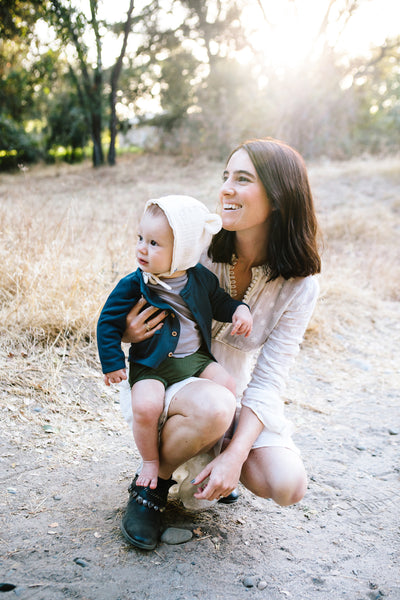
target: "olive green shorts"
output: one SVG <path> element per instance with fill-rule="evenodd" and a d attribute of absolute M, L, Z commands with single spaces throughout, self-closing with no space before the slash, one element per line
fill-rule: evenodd
<path fill-rule="evenodd" d="M 182 358 L 172 357 L 167 357 L 157 368 L 153 368 L 136 363 L 131 363 L 129 370 L 129 383 L 131 387 L 137 382 L 141 380 L 154 379 L 161 381 L 166 388 L 171 385 L 190 377 L 195 377 L 201 374 L 207 366 L 215 361 L 208 353 L 201 350 L 199 350 L 193 354 Z"/>

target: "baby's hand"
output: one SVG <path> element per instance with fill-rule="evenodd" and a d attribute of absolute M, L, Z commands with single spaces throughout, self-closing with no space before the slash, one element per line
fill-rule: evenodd
<path fill-rule="evenodd" d="M 252 330 L 253 319 L 249 309 L 244 305 L 240 305 L 233 314 L 232 319 L 233 327 L 231 332 L 231 336 L 236 334 L 240 335 L 244 334 L 247 338 Z"/>
<path fill-rule="evenodd" d="M 107 386 L 110 386 L 111 383 L 116 384 L 121 382 L 122 381 L 127 379 L 126 370 L 127 369 L 121 369 L 116 371 L 108 373 L 104 375 L 104 381 Z"/>

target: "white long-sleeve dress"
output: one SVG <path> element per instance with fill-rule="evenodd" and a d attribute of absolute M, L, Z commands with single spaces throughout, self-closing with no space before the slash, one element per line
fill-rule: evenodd
<path fill-rule="evenodd" d="M 292 424 L 285 418 L 283 396 L 290 368 L 298 352 L 318 297 L 319 285 L 315 276 L 285 280 L 282 276 L 273 281 L 269 281 L 264 267 L 259 266 L 252 269 L 252 280 L 242 300 L 249 305 L 254 321 L 250 337 L 229 334 L 233 325 L 214 321 L 212 332 L 212 351 L 217 360 L 236 379 L 238 404 L 248 407 L 254 412 L 264 425 L 264 429 L 253 444 L 253 448 L 273 446 L 286 447 L 298 452 L 291 436 Z M 194 487 L 190 482 L 216 454 L 212 452 L 195 457 L 180 467 L 173 476 L 179 483 L 170 490 L 180 497 L 186 507 L 190 509 L 205 509 L 215 502 L 193 499 Z M 216 274 L 222 287 L 231 295 L 233 283 L 231 266 L 225 263 L 214 263 L 204 254 L 201 263 Z M 166 389 L 164 411 L 160 419 L 159 426 L 163 425 L 166 419 L 170 402 L 179 389 L 196 379 L 190 378 Z M 129 390 L 121 391 L 120 401 L 122 412 L 128 424 L 132 425 L 132 412 Z"/>
<path fill-rule="evenodd" d="M 214 321 L 212 335 L 213 339 L 212 350 L 215 357 L 236 380 L 238 399 L 242 405 L 250 408 L 266 427 L 252 447 L 269 446 L 283 446 L 295 449 L 291 436 L 291 425 L 284 416 L 284 405 L 282 397 L 286 384 L 290 368 L 298 352 L 318 297 L 319 287 L 317 278 L 313 276 L 286 280 L 281 277 L 273 281 L 268 281 L 265 268 L 261 266 L 252 268 L 252 279 L 243 299 L 250 307 L 254 322 L 252 331 L 249 337 L 230 335 L 232 325 Z M 217 275 L 221 286 L 232 295 L 232 285 L 231 266 L 225 263 L 213 263 L 205 255 L 202 259 L 203 264 Z"/>

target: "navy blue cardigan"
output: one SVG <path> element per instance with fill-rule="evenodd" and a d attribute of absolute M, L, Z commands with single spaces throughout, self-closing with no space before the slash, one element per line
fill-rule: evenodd
<path fill-rule="evenodd" d="M 180 332 L 180 323 L 171 306 L 157 296 L 144 282 L 141 269 L 137 270 L 121 279 L 108 298 L 101 312 L 97 327 L 97 344 L 103 373 L 108 373 L 125 368 L 125 356 L 121 348 L 121 340 L 126 327 L 126 318 L 130 310 L 143 295 L 148 303 L 162 310 L 168 311 L 163 327 L 147 340 L 131 345 L 129 353 L 129 361 L 156 368 L 167 356 L 172 355 L 178 343 Z M 212 318 L 222 322 L 231 322 L 233 314 L 238 306 L 245 303 L 232 299 L 219 285 L 218 278 L 201 264 L 187 270 L 188 280 L 180 295 L 186 303 L 198 325 L 206 349 L 211 355 L 211 328 Z"/>

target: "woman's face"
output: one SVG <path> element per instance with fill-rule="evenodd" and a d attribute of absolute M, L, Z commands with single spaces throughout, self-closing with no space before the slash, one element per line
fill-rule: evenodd
<path fill-rule="evenodd" d="M 246 150 L 241 148 L 232 155 L 223 174 L 223 183 L 220 189 L 219 195 L 222 211 L 223 228 L 229 231 L 242 231 L 256 228 L 265 227 L 272 210 L 272 208 L 264 187 L 257 174 L 254 166 Z"/>

